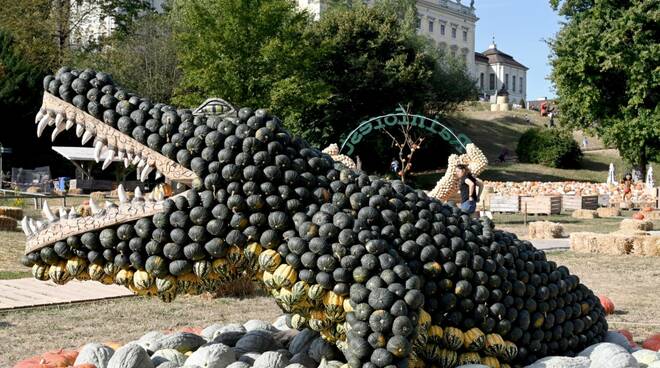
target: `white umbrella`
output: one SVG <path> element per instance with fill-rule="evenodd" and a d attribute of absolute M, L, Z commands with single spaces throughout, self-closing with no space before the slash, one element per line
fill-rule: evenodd
<path fill-rule="evenodd" d="M 653 175 L 653 167 L 649 165 L 646 176 L 646 181 L 645 179 L 647 189 L 650 190 L 652 190 L 653 189 L 655 185 Z"/>
<path fill-rule="evenodd" d="M 610 185 L 616 185 L 617 183 L 616 179 L 615 178 L 615 171 L 614 164 L 610 162 L 609 169 L 607 180 L 607 184 Z"/>

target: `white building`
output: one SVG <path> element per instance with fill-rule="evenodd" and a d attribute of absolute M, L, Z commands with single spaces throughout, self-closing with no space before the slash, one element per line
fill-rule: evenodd
<path fill-rule="evenodd" d="M 504 85 L 509 94 L 509 101 L 512 103 L 520 103 L 522 100 L 527 101 L 526 92 L 527 72 L 528 68 L 517 61 L 511 56 L 497 49 L 494 40 L 487 50 L 481 53 L 475 53 L 475 75 L 477 79 L 477 86 L 481 95 L 494 96 Z"/>
<path fill-rule="evenodd" d="M 459 0 L 417 0 L 418 26 L 418 33 L 430 37 L 436 45 L 451 55 L 466 63 L 468 72 L 474 76 L 478 90 L 482 96 L 493 96 L 505 84 L 509 93 L 509 98 L 512 103 L 519 103 L 521 99 L 526 100 L 526 73 L 528 68 L 518 62 L 511 56 L 498 50 L 494 42 L 487 50 L 481 53 L 475 51 L 475 43 L 476 23 L 479 19 L 475 13 L 474 0 L 470 1 L 469 5 L 465 5 Z M 328 8 L 330 1 L 326 0 L 297 0 L 300 8 L 305 9 L 314 14 L 317 20 Z M 367 4 L 371 4 L 376 0 L 363 0 Z"/>

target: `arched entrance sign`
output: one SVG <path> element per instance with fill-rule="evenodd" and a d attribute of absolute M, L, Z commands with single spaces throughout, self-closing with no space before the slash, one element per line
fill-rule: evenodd
<path fill-rule="evenodd" d="M 390 114 L 370 118 L 362 122 L 353 130 L 348 135 L 343 141 L 339 152 L 349 156 L 354 152 L 355 146 L 361 142 L 363 138 L 373 132 L 398 125 L 410 125 L 427 131 L 428 133 L 437 135 L 454 147 L 460 153 L 465 153 L 466 147 L 471 141 L 464 133 L 456 134 L 449 128 L 436 120 L 420 115 L 410 114 L 400 107 Z"/>

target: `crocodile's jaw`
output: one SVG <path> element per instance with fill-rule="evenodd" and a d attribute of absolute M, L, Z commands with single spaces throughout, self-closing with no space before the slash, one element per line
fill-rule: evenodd
<path fill-rule="evenodd" d="M 54 128 L 51 135 L 53 141 L 59 133 L 75 127 L 76 134 L 82 138 L 82 145 L 94 138 L 95 157 L 98 163 L 101 152 L 108 151 L 103 165 L 104 169 L 116 158 L 124 159 L 124 166 L 136 165 L 139 180 L 144 181 L 151 175 L 163 176 L 168 180 L 189 187 L 197 177 L 192 171 L 144 145 L 127 135 L 102 122 L 86 112 L 44 91 L 43 104 L 35 120 L 39 137 L 49 125 Z M 45 201 L 43 211 L 44 219 L 39 221 L 27 218 L 22 219 L 22 228 L 27 237 L 25 254 L 35 251 L 71 236 L 77 235 L 150 216 L 161 211 L 164 198 L 162 194 L 150 194 L 144 197 L 138 192 L 134 200 L 130 202 L 121 185 L 119 189 L 120 204 L 109 203 L 103 208 L 90 198 L 91 216 L 77 217 L 73 209 L 60 211 L 57 215 L 52 212 Z"/>

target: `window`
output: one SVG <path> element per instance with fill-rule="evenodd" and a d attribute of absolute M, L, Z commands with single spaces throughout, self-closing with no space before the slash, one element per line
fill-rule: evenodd
<path fill-rule="evenodd" d="M 495 74 L 493 73 L 491 73 L 490 76 L 489 86 L 491 91 L 494 91 L 496 88 Z"/>
<path fill-rule="evenodd" d="M 480 89 L 483 90 L 484 88 L 484 77 L 485 77 L 483 72 L 481 73 L 480 74 Z"/>
<path fill-rule="evenodd" d="M 505 74 L 505 84 L 504 84 L 507 89 L 508 89 L 510 85 L 509 84 L 509 74 Z"/>
<path fill-rule="evenodd" d="M 457 35 L 457 30 L 456 28 L 452 28 L 452 38 L 454 38 L 455 39 Z"/>
<path fill-rule="evenodd" d="M 520 79 L 520 92 L 522 95 L 523 91 L 523 79 L 522 77 L 518 78 Z"/>
<path fill-rule="evenodd" d="M 445 26 L 446 25 L 442 24 L 440 26 L 440 31 L 441 35 L 443 35 L 444 37 L 445 33 Z"/>
<path fill-rule="evenodd" d="M 513 90 L 515 93 L 516 89 L 516 76 L 512 76 L 512 84 Z"/>
<path fill-rule="evenodd" d="M 428 31 L 429 33 L 433 33 L 434 31 L 434 22 L 433 20 L 429 20 L 428 25 Z"/>
<path fill-rule="evenodd" d="M 416 28 L 419 29 L 421 28 L 421 19 L 420 17 L 416 17 Z"/>
<path fill-rule="evenodd" d="M 468 32 L 464 30 L 463 33 L 463 41 L 466 41 L 467 43 L 468 37 Z"/>

